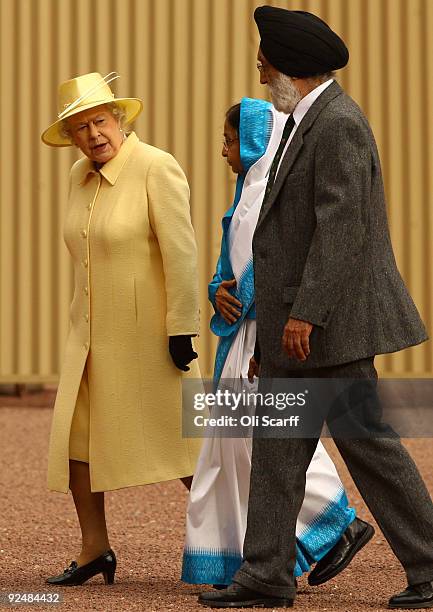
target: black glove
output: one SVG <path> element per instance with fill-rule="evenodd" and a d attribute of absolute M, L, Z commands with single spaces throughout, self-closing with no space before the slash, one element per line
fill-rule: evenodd
<path fill-rule="evenodd" d="M 169 336 L 169 352 L 174 363 L 177 368 L 184 371 L 189 371 L 190 369 L 187 364 L 198 357 L 198 354 L 193 350 L 191 338 L 193 336 L 187 335 L 181 335 L 177 336 Z"/>

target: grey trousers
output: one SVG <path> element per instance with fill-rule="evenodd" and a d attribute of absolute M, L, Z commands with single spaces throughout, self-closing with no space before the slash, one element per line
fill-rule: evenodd
<path fill-rule="evenodd" d="M 319 440 L 311 438 L 268 439 L 258 437 L 253 439 L 252 465 L 247 527 L 243 553 L 244 561 L 233 581 L 261 593 L 282 597 L 294 597 L 296 592 L 293 575 L 296 557 L 295 538 L 296 521 L 304 498 L 306 472 Z M 336 445 L 358 489 L 399 561 L 405 570 L 409 585 L 433 580 L 433 503 L 414 462 L 397 437 L 377 437 L 361 439 L 335 438 L 332 429 L 332 419 L 327 418 L 327 423 Z M 298 378 L 361 378 L 371 380 L 374 390 L 377 377 L 373 357 L 340 366 L 303 371 L 268 372 L 262 364 L 261 377 Z M 367 411 L 371 405 L 371 396 L 366 403 Z M 372 418 L 379 418 L 380 414 L 374 414 Z"/>

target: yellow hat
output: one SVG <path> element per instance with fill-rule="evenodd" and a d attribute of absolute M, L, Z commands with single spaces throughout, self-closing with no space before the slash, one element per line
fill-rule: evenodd
<path fill-rule="evenodd" d="M 59 104 L 58 120 L 42 133 L 41 139 L 46 145 L 61 147 L 73 145 L 71 139 L 61 133 L 61 127 L 63 120 L 84 110 L 108 103 L 116 103 L 124 109 L 126 116 L 125 123 L 131 123 L 139 114 L 144 106 L 139 98 L 115 98 L 108 84 L 120 76 L 113 71 L 104 77 L 99 73 L 95 72 L 86 74 L 64 82 L 60 85 L 58 98 Z"/>

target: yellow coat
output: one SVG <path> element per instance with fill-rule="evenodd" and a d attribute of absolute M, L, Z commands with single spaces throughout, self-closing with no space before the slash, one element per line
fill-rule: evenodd
<path fill-rule="evenodd" d="M 168 335 L 198 334 L 199 324 L 197 255 L 189 207 L 189 188 L 182 170 L 171 155 L 139 141 L 135 133 L 131 133 L 115 157 L 104 165 L 98 174 L 87 158 L 80 159 L 71 170 L 69 200 L 64 236 L 73 260 L 75 273 L 75 290 L 71 308 L 71 324 L 53 417 L 49 453 L 48 487 L 66 493 L 69 487 L 69 436 L 77 395 L 86 361 L 90 353 L 89 387 L 91 391 L 89 460 L 92 491 L 103 491 L 183 477 L 193 473 L 201 441 L 182 438 L 181 399 L 182 373 L 172 363 L 168 350 Z M 191 365 L 190 376 L 199 378 L 200 374 L 196 359 Z"/>

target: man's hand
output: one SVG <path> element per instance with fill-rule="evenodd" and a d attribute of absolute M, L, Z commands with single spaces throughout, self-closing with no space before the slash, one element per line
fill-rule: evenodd
<path fill-rule="evenodd" d="M 229 293 L 228 289 L 236 286 L 236 278 L 231 280 L 221 282 L 215 295 L 216 308 L 227 323 L 231 324 L 235 323 L 241 314 L 242 307 L 242 303 Z"/>
<path fill-rule="evenodd" d="M 253 356 L 250 360 L 249 364 L 248 375 L 248 379 L 250 383 L 254 383 L 254 376 L 259 377 L 259 374 L 260 366 L 257 362 Z"/>
<path fill-rule="evenodd" d="M 309 339 L 313 326 L 311 323 L 293 318 L 289 318 L 284 328 L 282 339 L 282 343 L 283 349 L 289 357 L 301 361 L 305 361 L 310 354 Z"/>

